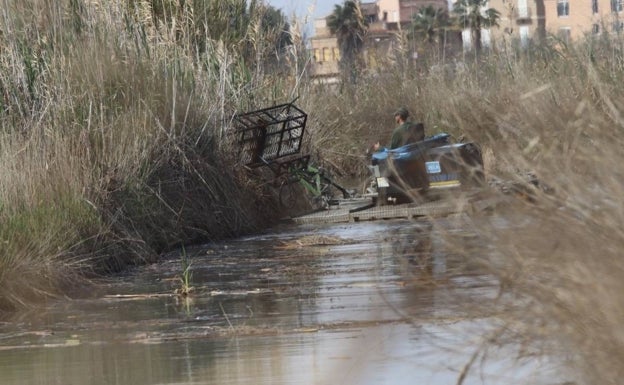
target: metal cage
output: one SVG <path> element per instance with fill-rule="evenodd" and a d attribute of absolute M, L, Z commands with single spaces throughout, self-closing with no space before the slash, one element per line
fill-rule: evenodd
<path fill-rule="evenodd" d="M 267 165 L 280 158 L 300 153 L 307 118 L 307 114 L 292 103 L 288 103 L 241 114 L 235 115 L 234 120 L 234 131 L 240 151 L 240 158 L 243 164 L 252 168 Z"/>

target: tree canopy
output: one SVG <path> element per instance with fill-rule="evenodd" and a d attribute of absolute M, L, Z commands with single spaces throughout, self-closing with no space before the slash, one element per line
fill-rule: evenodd
<path fill-rule="evenodd" d="M 281 11 L 259 0 L 128 0 L 128 6 L 138 14 L 146 10 L 151 15 L 152 23 L 158 29 L 163 28 L 174 28 L 177 39 L 191 44 L 195 49 L 202 51 L 205 45 L 209 40 L 222 42 L 227 47 L 244 52 L 250 50 L 250 45 L 256 47 L 261 42 L 279 50 L 292 43 L 289 24 Z"/>
<path fill-rule="evenodd" d="M 482 28 L 498 27 L 499 26 L 498 22 L 501 16 L 499 11 L 493 8 L 486 8 L 488 5 L 488 0 L 458 0 L 454 5 L 453 12 L 457 17 L 458 25 L 463 29 L 470 29 L 471 33 L 471 37 L 474 41 L 476 51 L 478 52 L 482 50 L 481 33 Z"/>
<path fill-rule="evenodd" d="M 332 14 L 327 17 L 327 24 L 330 31 L 337 39 L 341 57 L 340 65 L 344 73 L 349 77 L 351 81 L 355 81 L 359 67 L 361 66 L 361 55 L 364 45 L 364 41 L 368 28 L 367 22 L 364 18 L 358 1 L 347 0 L 341 5 L 336 5 Z"/>
<path fill-rule="evenodd" d="M 434 7 L 432 4 L 424 7 L 419 8 L 418 12 L 413 15 L 409 31 L 410 37 L 414 39 L 420 37 L 425 41 L 431 44 L 435 43 L 446 28 L 450 27 L 452 23 L 447 10 L 440 7 Z"/>

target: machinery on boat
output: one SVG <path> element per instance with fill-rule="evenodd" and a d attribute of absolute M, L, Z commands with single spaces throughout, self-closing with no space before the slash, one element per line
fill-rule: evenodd
<path fill-rule="evenodd" d="M 239 149 L 239 157 L 246 168 L 251 170 L 261 168 L 270 170 L 269 175 L 275 188 L 279 191 L 280 203 L 286 207 L 292 207 L 303 191 L 313 196 L 321 210 L 313 214 L 317 216 L 332 216 L 328 211 L 347 210 L 351 221 L 354 217 L 351 213 L 358 213 L 360 219 L 367 209 L 406 205 L 394 211 L 401 213 L 412 211 L 421 214 L 429 202 L 440 202 L 449 192 L 466 191 L 483 187 L 485 180 L 482 155 L 479 146 L 474 143 L 452 143 L 450 134 L 441 133 L 395 149 L 382 149 L 372 155 L 370 164 L 371 176 L 365 192 L 361 192 L 341 186 L 324 170 L 311 162 L 309 154 L 301 154 L 303 136 L 308 115 L 292 103 L 288 103 L 241 114 L 235 116 L 233 134 Z"/>
<path fill-rule="evenodd" d="M 379 205 L 405 203 L 416 201 L 421 202 L 433 199 L 439 199 L 443 192 L 454 190 L 466 191 L 470 189 L 483 187 L 486 183 L 485 178 L 482 155 L 479 147 L 474 143 L 451 143 L 449 134 L 441 133 L 417 142 L 408 144 L 392 150 L 384 149 L 372 155 L 372 163 L 370 167 L 372 175 L 369 191 L 374 201 Z"/>

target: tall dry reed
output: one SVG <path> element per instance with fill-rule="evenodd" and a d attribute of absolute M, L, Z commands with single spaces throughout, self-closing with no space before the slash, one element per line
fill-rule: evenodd
<path fill-rule="evenodd" d="M 493 247 L 493 251 L 487 254 L 483 264 L 501 279 L 501 299 L 511 332 L 557 357 L 566 359 L 579 384 L 619 383 L 622 376 L 621 362 L 624 357 L 624 342 L 619 325 L 624 321 L 620 296 L 624 265 L 620 256 L 624 239 L 619 227 L 623 220 L 622 192 L 624 188 L 620 164 L 622 144 L 624 94 L 619 86 L 624 79 L 623 40 L 602 38 L 559 50 L 547 60 L 538 57 L 511 72 L 520 88 L 516 91 L 500 85 L 504 94 L 483 104 L 481 112 L 492 122 L 472 133 L 496 154 L 492 172 L 512 179 L 527 171 L 534 172 L 540 183 L 547 186 L 547 192 L 530 184 L 526 186 L 535 195 L 533 203 L 518 202 L 509 208 L 501 208 L 501 214 L 513 222 L 513 226 L 498 226 L 494 220 L 486 220 L 478 227 L 485 243 Z"/>
<path fill-rule="evenodd" d="M 507 334 L 550 353 L 573 352 L 567 355 L 582 383 L 619 383 L 624 347 L 620 325 L 624 320 L 619 299 L 623 275 L 620 261 L 623 181 L 621 164 L 624 46 L 622 39 L 605 36 L 570 46 L 557 41 L 524 50 L 497 50 L 476 60 L 453 59 L 422 67 L 398 60 L 339 91 L 303 84 L 297 52 L 291 53 L 294 65 L 273 78 L 265 65 L 270 54 L 256 28 L 247 30 L 244 50 L 235 50 L 209 37 L 209 31 L 193 27 L 204 22 L 187 7 L 178 13 L 160 9 L 155 19 L 148 2 L 136 1 L 131 9 L 116 1 L 59 2 L 34 0 L 6 2 L 0 21 L 2 27 L 0 69 L 0 159 L 0 230 L 3 246 L 0 256 L 1 306 L 9 309 L 79 281 L 86 274 L 154 258 L 160 251 L 177 244 L 237 234 L 255 228 L 271 210 L 269 189 L 232 171 L 226 132 L 232 113 L 286 101 L 300 94 L 299 105 L 310 113 L 307 149 L 346 176 L 364 176 L 368 147 L 377 140 L 388 141 L 392 123 L 391 114 L 399 105 L 408 107 L 416 119 L 424 121 L 428 135 L 441 131 L 479 143 L 488 155 L 487 175 L 524 184 L 532 200 L 513 199 L 489 215 L 469 219 L 486 247 L 479 255 L 468 255 L 500 280 L 500 296 L 490 306 L 508 323 Z M 548 187 L 547 192 L 525 181 L 523 174 L 529 171 Z M 505 218 L 512 226 L 501 226 L 499 218 Z M 266 207 L 270 210 L 260 214 L 255 207 Z"/>
<path fill-rule="evenodd" d="M 296 50 L 284 53 L 275 42 L 282 26 L 262 27 L 266 19 L 261 3 L 235 0 L 224 2 L 77 1 L 7 0 L 0 18 L 2 56 L 0 60 L 0 156 L 3 166 L 0 172 L 0 232 L 3 244 L 0 254 L 0 309 L 16 308 L 84 281 L 85 277 L 156 258 L 160 252 L 176 245 L 236 235 L 274 220 L 271 192 L 237 172 L 227 131 L 234 112 L 292 98 L 296 92 L 298 75 L 281 63 L 285 60 L 299 61 Z M 233 13 L 247 17 L 242 25 L 217 27 L 213 20 L 225 20 Z M 280 77 L 267 76 L 279 71 Z"/>
<path fill-rule="evenodd" d="M 490 194 L 506 198 L 493 212 L 465 217 L 464 227 L 476 232 L 481 245 L 478 249 L 460 250 L 471 264 L 480 263 L 481 269 L 500 281 L 499 295 L 489 303 L 469 303 L 483 314 L 495 314 L 503 323 L 495 339 L 489 334 L 483 346 L 512 343 L 520 347 L 518 359 L 533 354 L 553 357 L 562 364 L 564 374 L 581 384 L 616 384 L 621 382 L 624 352 L 622 291 L 624 287 L 624 234 L 621 229 L 624 218 L 624 169 L 621 165 L 624 127 L 624 41 L 618 36 L 601 35 L 570 45 L 551 37 L 544 44 L 523 50 L 509 48 L 495 50 L 477 60 L 455 60 L 429 67 L 426 71 L 408 72 L 395 71 L 363 80 L 352 93 L 334 93 L 328 105 L 317 99 L 314 111 L 328 117 L 317 124 L 317 142 L 329 144 L 322 149 L 323 155 L 358 173 L 366 162 L 365 149 L 376 139 L 387 140 L 393 124 L 390 114 L 399 106 L 407 106 L 417 120 L 425 121 L 428 136 L 440 131 L 451 133 L 456 140 L 472 140 L 480 144 L 486 156 L 486 170 L 489 178 L 506 181 L 524 194 L 508 195 L 494 187 Z M 453 236 L 448 237 L 449 246 L 454 244 Z M 480 357 L 488 357 L 485 349 Z"/>

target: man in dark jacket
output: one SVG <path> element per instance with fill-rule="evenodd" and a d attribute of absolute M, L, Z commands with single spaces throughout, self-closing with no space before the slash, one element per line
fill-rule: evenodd
<path fill-rule="evenodd" d="M 414 123 L 408 120 L 409 116 L 409 113 L 407 109 L 402 107 L 397 110 L 394 115 L 396 123 L 399 125 L 393 130 L 390 147 L 392 149 L 423 140 L 425 136 L 424 129 L 424 125 L 421 123 Z"/>
<path fill-rule="evenodd" d="M 395 121 L 398 125 L 393 131 L 391 136 L 390 149 L 394 149 L 409 144 L 424 140 L 425 136 L 424 127 L 423 123 L 415 123 L 408 120 L 409 116 L 409 111 L 405 108 L 401 106 L 394 114 Z M 372 147 L 376 152 L 380 147 L 379 142 Z"/>

